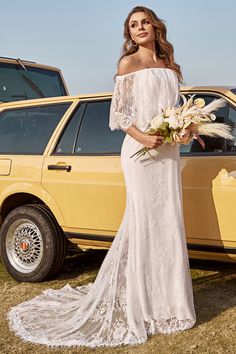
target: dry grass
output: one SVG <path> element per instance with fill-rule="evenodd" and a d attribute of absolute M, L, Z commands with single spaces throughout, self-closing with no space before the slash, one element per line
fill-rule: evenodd
<path fill-rule="evenodd" d="M 67 260 L 62 274 L 56 279 L 47 282 L 36 284 L 18 283 L 5 273 L 1 263 L 0 264 L 0 296 L 1 300 L 0 317 L 0 326 L 1 330 L 0 343 L 0 354 L 30 354 L 34 353 L 41 354 L 53 353 L 51 354 L 103 353 L 158 354 L 171 354 L 198 353 L 202 354 L 207 353 L 212 354 L 235 353 L 236 343 L 236 274 L 235 264 L 211 262 L 191 260 L 190 264 L 193 281 L 195 303 L 197 318 L 197 322 L 194 328 L 179 333 L 168 335 L 159 334 L 150 338 L 145 344 L 131 347 L 123 347 L 108 349 L 103 348 L 93 350 L 81 347 L 76 348 L 61 349 L 57 348 L 53 349 L 48 348 L 42 345 L 37 345 L 23 342 L 9 330 L 6 315 L 10 307 L 20 302 L 31 298 L 47 288 L 59 288 L 68 283 L 72 286 L 82 285 L 94 280 L 105 253 L 101 251 L 92 251 L 87 253 Z"/>

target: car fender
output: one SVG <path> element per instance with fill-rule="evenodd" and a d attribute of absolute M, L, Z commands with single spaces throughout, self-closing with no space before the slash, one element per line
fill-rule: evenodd
<path fill-rule="evenodd" d="M 17 182 L 6 187 L 0 196 L 0 205 L 2 206 L 8 197 L 12 196 L 15 194 L 22 193 L 29 194 L 38 198 L 47 205 L 55 217 L 58 223 L 61 227 L 65 226 L 65 221 L 63 217 L 62 213 L 59 207 L 55 201 L 49 193 L 41 186 L 35 183 L 35 184 L 27 182 L 21 183 L 23 182 Z"/>

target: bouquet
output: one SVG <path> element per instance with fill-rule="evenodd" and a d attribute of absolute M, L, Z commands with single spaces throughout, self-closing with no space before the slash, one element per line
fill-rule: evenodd
<path fill-rule="evenodd" d="M 184 95 L 180 94 L 183 100 L 183 106 L 168 108 L 152 118 L 150 126 L 146 131 L 147 134 L 154 134 L 158 132 L 164 137 L 163 143 L 169 142 L 173 145 L 177 143 L 186 145 L 195 139 L 200 143 L 203 149 L 205 148 L 204 142 L 199 135 L 203 135 L 211 137 L 222 137 L 233 141 L 234 137 L 231 132 L 231 127 L 224 123 L 213 123 L 217 117 L 212 112 L 222 107 L 226 104 L 226 100 L 222 99 L 222 98 L 214 100 L 206 106 L 204 99 L 200 98 L 194 99 L 195 94 L 193 95 L 187 100 Z M 144 147 L 133 155 L 130 157 L 137 156 L 142 156 L 147 153 L 152 157 L 150 153 L 151 148 Z"/>

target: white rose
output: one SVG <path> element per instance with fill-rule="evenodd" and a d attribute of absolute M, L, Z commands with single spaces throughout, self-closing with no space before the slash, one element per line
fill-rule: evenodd
<path fill-rule="evenodd" d="M 168 123 L 170 128 L 177 129 L 178 127 L 178 122 L 175 116 L 170 116 L 169 118 L 165 118 L 164 121 Z"/>
<path fill-rule="evenodd" d="M 183 119 L 180 117 L 176 116 L 172 115 L 174 116 L 170 116 L 169 118 L 165 118 L 164 121 L 169 123 L 169 127 L 175 129 L 184 127 L 183 126 Z"/>
<path fill-rule="evenodd" d="M 151 121 L 151 126 L 149 126 L 153 129 L 156 129 L 160 127 L 160 125 L 164 122 L 164 118 L 163 118 L 162 114 L 157 114 L 159 115 L 154 116 L 152 120 Z"/>

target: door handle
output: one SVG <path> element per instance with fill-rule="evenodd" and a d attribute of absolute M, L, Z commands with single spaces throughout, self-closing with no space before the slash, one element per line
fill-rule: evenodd
<path fill-rule="evenodd" d="M 66 170 L 68 172 L 72 171 L 71 170 L 71 165 L 48 165 L 48 170 Z"/>

